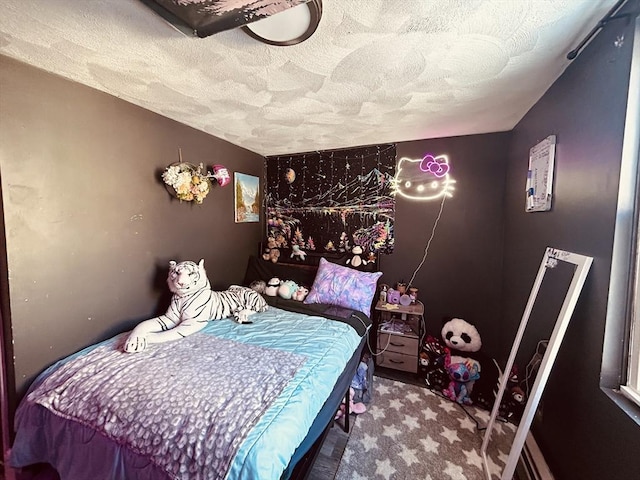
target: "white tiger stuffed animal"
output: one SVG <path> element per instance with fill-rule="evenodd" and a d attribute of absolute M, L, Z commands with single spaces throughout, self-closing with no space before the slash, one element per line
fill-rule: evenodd
<path fill-rule="evenodd" d="M 131 353 L 144 351 L 148 345 L 176 340 L 200 331 L 208 321 L 230 317 L 242 310 L 244 321 L 249 314 L 265 311 L 269 306 L 260 294 L 249 288 L 234 285 L 225 291 L 212 291 L 204 267 L 204 258 L 198 264 L 188 260 L 178 263 L 171 260 L 167 283 L 173 294 L 169 308 L 165 314 L 142 322 L 135 327 L 125 342 L 124 351 Z"/>

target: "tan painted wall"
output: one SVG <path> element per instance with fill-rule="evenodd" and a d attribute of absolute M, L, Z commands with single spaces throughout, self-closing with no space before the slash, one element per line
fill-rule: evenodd
<path fill-rule="evenodd" d="M 169 299 L 165 282 L 167 261 L 204 258 L 213 288 L 222 288 L 242 280 L 248 255 L 255 252 L 262 232 L 261 223 L 235 224 L 233 212 L 234 186 L 216 187 L 201 206 L 180 202 L 169 195 L 158 176 L 167 165 L 178 160 L 179 147 L 185 161 L 223 164 L 233 171 L 262 176 L 263 158 L 259 155 L 130 104 L 119 99 L 38 70 L 4 57 L 0 57 L 0 167 L 6 247 L 6 266 L 2 288 L 2 312 L 5 323 L 9 320 L 15 361 L 9 361 L 9 370 L 15 369 L 15 385 L 19 396 L 43 367 L 94 342 L 109 337 L 166 308 Z"/>

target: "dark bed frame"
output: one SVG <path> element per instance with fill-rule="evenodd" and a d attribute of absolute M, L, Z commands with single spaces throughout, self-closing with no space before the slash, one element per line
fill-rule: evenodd
<path fill-rule="evenodd" d="M 356 372 L 366 341 L 363 336 L 363 340 L 338 380 L 330 398 L 325 403 L 312 425 L 307 436 L 295 452 L 289 466 L 282 475 L 281 479 L 301 480 L 306 479 L 311 471 L 324 442 L 329 432 L 336 422 L 334 417 L 344 398 L 345 402 L 344 424 L 340 427 L 347 433 L 350 429 L 349 410 L 350 384 Z"/>
<path fill-rule="evenodd" d="M 306 305 L 301 302 L 273 297 L 266 297 L 268 303 L 273 306 L 297 312 L 323 316 L 348 323 L 356 329 L 362 340 L 338 379 L 331 394 L 316 417 L 307 435 L 293 455 L 289 465 L 283 473 L 280 480 L 302 480 L 308 477 L 324 441 L 336 422 L 334 417 L 344 399 L 346 408 L 341 427 L 346 432 L 350 431 L 349 393 L 351 382 L 355 375 L 363 353 L 367 347 L 367 338 L 365 325 L 370 326 L 372 321 L 361 312 L 324 305 Z M 245 274 L 244 284 L 248 286 L 254 280 L 268 280 L 273 277 L 295 281 L 299 284 L 311 287 L 316 274 L 320 255 L 315 255 L 303 262 L 287 261 L 286 257 L 281 262 L 273 263 L 256 256 L 250 257 Z M 17 480 L 59 480 L 57 473 L 49 464 L 38 464 L 23 469 L 16 473 Z M 338 256 L 327 258 L 331 261 L 345 265 Z"/>
<path fill-rule="evenodd" d="M 364 325 L 371 325 L 371 320 L 361 312 L 324 305 L 306 305 L 300 302 L 273 297 L 266 297 L 269 304 L 276 307 L 298 312 L 324 316 L 351 324 L 362 338 L 361 342 L 337 381 L 332 392 L 314 421 L 306 437 L 295 452 L 288 467 L 282 475 L 281 480 L 302 480 L 307 478 L 330 430 L 335 424 L 335 415 L 344 399 L 346 410 L 341 428 L 347 433 L 350 428 L 349 396 L 351 381 L 355 375 L 363 353 L 367 347 L 367 333 Z M 281 280 L 294 280 L 297 284 L 311 287 L 315 278 L 321 256 L 337 264 L 345 265 L 349 255 L 345 254 L 326 254 L 322 255 L 310 253 L 304 262 L 290 259 L 285 250 L 277 264 L 254 255 L 250 257 L 243 282 L 247 286 L 256 280 L 267 281 L 275 276 Z M 375 271 L 378 265 L 372 264 L 364 268 L 368 271 Z"/>

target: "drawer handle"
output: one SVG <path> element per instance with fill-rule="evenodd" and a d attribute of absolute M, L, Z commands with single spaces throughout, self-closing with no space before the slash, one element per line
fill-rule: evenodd
<path fill-rule="evenodd" d="M 390 342 L 389 341 L 390 345 L 397 347 L 403 347 L 406 345 L 402 343 L 398 343 Z"/>
<path fill-rule="evenodd" d="M 405 362 L 403 361 L 398 361 L 393 359 L 389 359 L 389 362 L 392 363 L 398 364 L 402 364 Z"/>

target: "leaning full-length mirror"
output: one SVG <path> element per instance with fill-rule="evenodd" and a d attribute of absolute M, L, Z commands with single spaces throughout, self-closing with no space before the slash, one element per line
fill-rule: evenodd
<path fill-rule="evenodd" d="M 591 264 L 593 258 L 548 247 L 545 251 L 500 381 L 500 385 L 486 430 L 481 450 L 484 471 L 487 479 L 498 478 L 509 480 L 513 478 L 524 446 L 530 436 L 530 429 L 535 416 L 541 414 L 538 410 L 543 392 Z M 500 452 L 499 455 L 507 455 L 506 461 L 495 462 L 496 449 L 491 441 L 492 435 L 500 426 L 501 415 L 500 407 L 504 400 L 508 386 L 513 382 L 514 365 L 521 366 L 518 370 L 518 384 L 522 391 L 526 403 L 519 419 L 513 421 L 518 424 L 509 452 Z M 498 464 L 505 464 L 503 469 L 496 468 Z"/>

